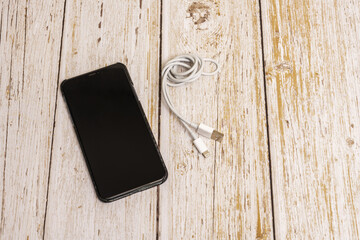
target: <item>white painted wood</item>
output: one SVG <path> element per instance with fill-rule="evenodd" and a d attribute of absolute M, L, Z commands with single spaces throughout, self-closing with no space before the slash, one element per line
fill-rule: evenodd
<path fill-rule="evenodd" d="M 221 35 L 226 41 L 220 49 L 221 52 L 219 62 L 222 63 L 222 73 L 219 79 L 218 96 L 219 104 L 217 110 L 218 124 L 227 136 L 221 145 L 217 148 L 215 182 L 214 230 L 216 239 L 273 239 L 273 227 L 269 163 L 268 155 L 265 102 L 261 41 L 260 17 L 258 1 L 247 1 L 243 2 L 223 3 L 218 7 L 225 13 L 219 15 L 223 18 Z"/>
<path fill-rule="evenodd" d="M 360 130 L 360 111 L 358 99 L 360 95 L 360 47 L 360 8 L 359 1 L 337 1 L 333 0 L 305 1 L 262 0 L 262 14 L 264 34 L 264 46 L 266 67 L 267 101 L 269 112 L 270 139 L 276 235 L 277 239 L 359 239 L 360 191 Z"/>
<path fill-rule="evenodd" d="M 163 7 L 162 54 L 163 64 L 172 57 L 184 53 L 197 53 L 203 57 L 215 58 L 221 64 L 221 73 L 215 77 L 206 77 L 184 88 L 177 88 L 170 92 L 175 106 L 190 119 L 216 127 L 225 133 L 224 142 L 215 148 L 215 143 L 210 140 L 205 141 L 211 152 L 211 157 L 205 159 L 199 155 L 192 145 L 191 139 L 178 121 L 169 111 L 165 103 L 162 104 L 161 117 L 160 146 L 169 171 L 169 179 L 160 189 L 160 220 L 159 235 L 161 239 L 225 239 L 256 238 L 269 239 L 273 238 L 272 227 L 271 198 L 267 144 L 266 123 L 261 53 L 259 10 L 258 1 L 234 2 L 217 2 L 165 1 Z"/>
<path fill-rule="evenodd" d="M 109 1 L 96 2 L 82 1 L 68 1 L 66 5 L 63 46 L 61 57 L 60 80 L 64 79 L 120 61 L 127 65 L 136 89 L 155 136 L 158 130 L 158 90 L 160 35 L 160 6 L 158 1 L 131 2 Z M 156 239 L 157 187 L 111 203 L 102 203 L 97 198 L 92 184 L 64 103 L 63 98 L 59 95 L 56 116 L 54 146 L 51 166 L 49 195 L 45 233 L 45 239 Z"/>
<path fill-rule="evenodd" d="M 1 210 L 0 239 L 41 239 L 43 234 L 51 143 L 53 128 L 55 99 L 57 86 L 58 66 L 62 20 L 63 1 L 39 1 L 35 2 L 21 1 L 1 1 L 0 36 L 0 167 L 0 188 Z"/>
<path fill-rule="evenodd" d="M 278 239 L 358 239 L 360 206 L 359 164 L 360 120 L 358 104 L 360 71 L 359 67 L 360 7 L 357 1 L 305 1 L 261 0 L 270 141 L 275 227 L 272 227 L 271 200 L 264 89 L 263 83 L 259 7 L 258 1 L 163 1 L 162 58 L 163 63 L 179 53 L 195 52 L 205 57 L 213 57 L 219 61 L 222 69 L 218 77 L 205 78 L 185 88 L 171 91 L 174 103 L 184 115 L 218 128 L 226 134 L 222 144 L 206 141 L 212 156 L 205 160 L 195 152 L 187 133 L 161 102 L 160 145 L 169 173 L 169 180 L 159 188 L 159 200 L 156 187 L 110 204 L 102 203 L 97 199 L 61 94 L 57 90 L 61 80 L 119 61 L 127 65 L 144 108 L 156 137 L 158 133 L 160 30 L 160 1 L 67 1 L 60 63 L 60 54 L 64 1 L 3 1 L 0 4 L 0 197 L 0 239 L 136 239 L 271 239 L 274 233 Z M 55 107 L 56 115 L 53 148 L 52 144 Z M 49 191 L 47 195 L 50 160 L 51 164 Z"/>

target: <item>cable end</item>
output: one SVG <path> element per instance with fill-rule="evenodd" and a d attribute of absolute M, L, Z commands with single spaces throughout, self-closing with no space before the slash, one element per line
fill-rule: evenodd
<path fill-rule="evenodd" d="M 202 123 L 200 123 L 197 128 L 197 133 L 205 137 L 210 138 L 216 141 L 221 142 L 224 136 L 224 134 Z"/>
<path fill-rule="evenodd" d="M 198 151 L 199 153 L 203 155 L 203 157 L 207 158 L 210 154 L 205 144 L 201 138 L 200 137 L 198 138 L 193 141 L 193 143 Z"/>
<path fill-rule="evenodd" d="M 210 154 L 208 150 L 207 150 L 201 154 L 204 156 L 202 157 L 206 158 L 210 156 Z"/>
<path fill-rule="evenodd" d="M 220 132 L 216 131 L 218 130 L 213 130 L 212 134 L 211 135 L 211 139 L 215 140 L 216 141 L 221 142 L 223 140 L 224 134 Z"/>

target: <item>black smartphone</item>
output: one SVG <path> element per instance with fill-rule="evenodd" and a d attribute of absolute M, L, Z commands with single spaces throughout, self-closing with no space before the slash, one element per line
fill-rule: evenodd
<path fill-rule="evenodd" d="M 98 197 L 102 202 L 110 202 L 163 183 L 167 178 L 167 171 L 148 122 L 138 99 L 126 66 L 119 62 L 110 66 L 66 80 L 61 83 L 61 90 L 68 107 L 79 142 Z"/>

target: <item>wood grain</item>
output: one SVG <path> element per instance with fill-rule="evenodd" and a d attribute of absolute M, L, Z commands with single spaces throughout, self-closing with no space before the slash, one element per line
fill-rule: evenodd
<path fill-rule="evenodd" d="M 221 73 L 215 77 L 206 77 L 188 86 L 170 91 L 175 105 L 184 115 L 196 122 L 202 122 L 218 128 L 225 133 L 225 139 L 221 145 L 206 141 L 212 156 L 206 159 L 198 155 L 192 144 L 190 138 L 176 118 L 169 111 L 165 103 L 162 103 L 161 114 L 161 127 L 160 146 L 169 171 L 168 181 L 160 188 L 160 220 L 159 233 L 160 239 L 228 239 L 255 238 L 272 239 L 272 213 L 266 127 L 266 122 L 262 68 L 259 13 L 258 1 L 232 2 L 208 1 L 163 1 L 162 55 L 163 63 L 176 55 L 184 53 L 197 53 L 203 57 L 215 58 L 221 65 Z"/>
<path fill-rule="evenodd" d="M 55 99 L 56 94 L 61 30 L 62 20 L 62 7 L 63 1 L 44 1 L 30 2 L 22 1 L 1 1 L 0 36 L 0 112 L 0 184 L 1 214 L 0 239 L 37 239 L 42 238 L 46 201 L 47 188 L 51 143 L 53 127 Z"/>
<path fill-rule="evenodd" d="M 267 101 L 269 116 L 271 163 L 273 186 L 276 238 L 284 239 L 359 239 L 360 189 L 360 147 L 360 124 L 358 99 L 360 95 L 360 47 L 360 6 L 358 1 L 328 1 L 262 0 L 262 10 L 267 92 Z"/>
<path fill-rule="evenodd" d="M 273 239 L 270 177 L 267 140 L 263 69 L 261 43 L 259 6 L 257 1 L 248 1 L 223 5 L 225 16 L 233 16 L 229 19 L 225 18 L 222 24 L 226 38 L 230 38 L 221 52 L 219 61 L 222 65 L 222 73 L 219 79 L 218 97 L 219 101 L 218 111 L 218 124 L 227 136 L 221 146 L 217 149 L 215 183 L 215 216 L 214 214 L 216 238 L 221 239 L 231 238 L 236 239 Z"/>
<path fill-rule="evenodd" d="M 158 131 L 158 88 L 160 33 L 160 6 L 158 1 L 128 1 L 67 1 L 64 28 L 63 50 L 61 55 L 60 82 L 64 79 L 120 61 L 127 65 L 136 89 L 155 136 Z M 45 233 L 45 239 L 156 239 L 157 193 L 156 187 L 151 189 L 112 203 L 106 204 L 99 201 L 96 196 L 67 111 L 63 100 L 59 93 L 57 105 L 54 142 L 50 176 L 50 183 Z"/>
<path fill-rule="evenodd" d="M 270 239 L 274 236 L 279 239 L 360 239 L 360 110 L 359 106 L 360 86 L 360 3 L 355 0 L 287 1 L 283 0 L 207 1 L 114 1 L 58 0 L 54 1 L 2 0 L 0 4 L 0 191 L 0 239 Z M 62 97 L 58 89 L 62 80 L 118 61 L 126 63 L 155 136 L 160 138 L 161 151 L 169 171 L 169 178 L 164 185 L 109 204 L 104 204 L 97 199 Z M 212 156 L 206 159 L 198 155 L 184 129 L 159 99 L 159 58 L 164 63 L 175 55 L 191 52 L 216 59 L 221 65 L 221 73 L 215 77 L 204 77 L 198 82 L 170 92 L 176 106 L 189 119 L 211 125 L 226 133 L 222 144 L 206 141 Z M 269 137 L 267 133 L 265 103 L 267 107 Z M 270 172 L 273 190 L 273 210 L 271 199 Z M 269 170 L 269 151 L 271 158 L 271 165 Z M 266 99 L 265 94 L 264 76 L 266 80 Z M 161 117 L 158 110 L 161 103 Z"/>

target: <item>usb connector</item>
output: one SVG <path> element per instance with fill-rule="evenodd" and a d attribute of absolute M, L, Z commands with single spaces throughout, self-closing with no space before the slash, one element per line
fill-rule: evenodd
<path fill-rule="evenodd" d="M 225 135 L 219 132 L 220 131 L 215 130 L 212 128 L 202 123 L 200 123 L 197 129 L 196 128 L 197 133 L 205 137 L 212 139 L 216 141 L 221 142 L 224 136 Z"/>
<path fill-rule="evenodd" d="M 203 155 L 203 157 L 207 158 L 210 154 L 205 144 L 201 138 L 200 137 L 198 138 L 193 141 L 193 143 L 198 151 L 199 153 Z"/>
<path fill-rule="evenodd" d="M 213 130 L 212 134 L 211 135 L 211 139 L 215 140 L 216 141 L 221 142 L 224 136 L 224 134 L 217 131 L 218 130 Z"/>

